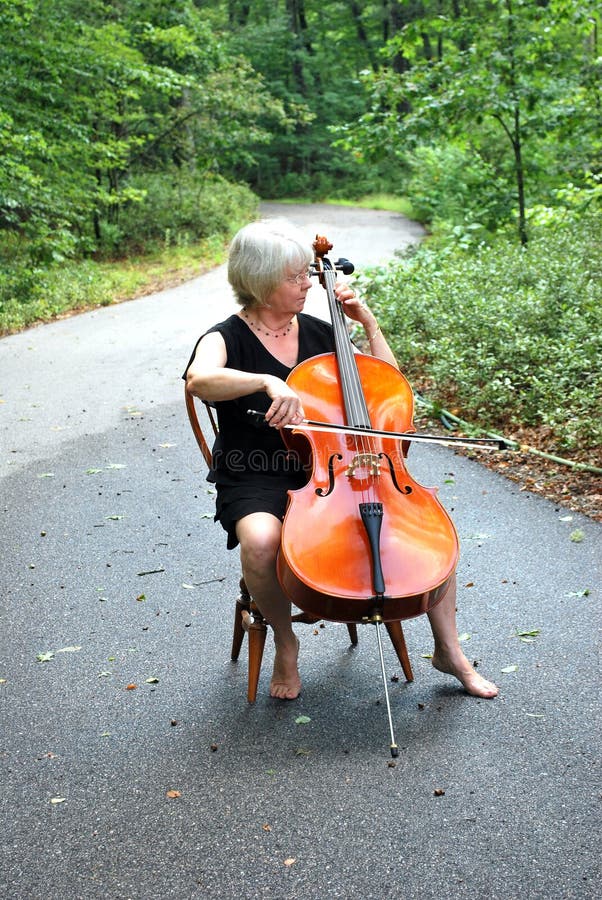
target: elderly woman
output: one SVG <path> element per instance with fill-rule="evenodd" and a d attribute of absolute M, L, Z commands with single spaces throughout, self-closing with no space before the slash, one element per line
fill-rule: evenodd
<path fill-rule="evenodd" d="M 306 480 L 300 461 L 286 451 L 278 429 L 300 423 L 305 416 L 300 399 L 285 382 L 292 368 L 309 357 L 335 350 L 331 325 L 302 312 L 311 283 L 308 270 L 314 254 L 307 240 L 286 222 L 268 221 L 249 224 L 236 234 L 229 253 L 228 276 L 241 310 L 210 329 L 198 340 L 186 371 L 187 391 L 215 405 L 220 430 L 213 452 L 213 466 L 209 478 L 217 488 L 216 516 L 227 533 L 229 550 L 239 545 L 243 575 L 251 595 L 274 632 L 275 656 L 269 694 L 280 699 L 296 699 L 302 687 L 297 664 L 299 646 L 291 624 L 291 604 L 282 591 L 275 571 L 288 490 L 300 487 Z M 490 699 L 497 695 L 497 687 L 480 676 L 468 662 L 458 642 L 455 614 L 455 578 L 443 599 L 428 613 L 435 644 L 432 663 L 438 670 L 455 676 L 470 694 Z M 360 302 L 348 285 L 338 283 L 334 292 L 348 317 L 363 326 L 371 355 L 398 366 L 370 308 Z M 269 428 L 255 422 L 247 413 L 250 408 L 264 412 Z"/>

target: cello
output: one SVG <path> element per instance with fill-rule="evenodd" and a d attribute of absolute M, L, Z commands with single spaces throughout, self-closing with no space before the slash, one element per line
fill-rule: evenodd
<path fill-rule="evenodd" d="M 308 419 L 350 426 L 354 433 L 306 431 L 293 427 L 282 436 L 291 449 L 297 447 L 301 433 L 309 444 L 312 474 L 306 485 L 289 493 L 289 502 L 284 521 L 277 567 L 281 587 L 296 606 L 317 617 L 345 623 L 400 621 L 428 612 L 445 594 L 456 567 L 459 551 L 457 534 L 450 517 L 437 498 L 437 489 L 420 486 L 406 471 L 403 441 L 383 434 L 413 433 L 413 392 L 405 377 L 397 368 L 375 357 L 356 353 L 347 331 L 344 312 L 335 295 L 336 270 L 325 254 L 333 247 L 325 237 L 317 237 L 314 246 L 316 258 L 314 266 L 327 295 L 334 335 L 335 351 L 306 360 L 293 369 L 286 382 L 299 395 Z"/>
<path fill-rule="evenodd" d="M 333 266 L 325 255 L 333 246 L 325 237 L 316 236 L 314 270 L 326 292 L 334 334 L 335 352 L 318 355 L 295 366 L 286 381 L 300 398 L 307 417 L 316 423 L 336 426 L 331 430 L 311 430 L 291 425 L 281 434 L 289 449 L 299 451 L 311 460 L 312 475 L 303 487 L 290 491 L 277 562 L 278 579 L 286 595 L 298 608 L 317 617 L 345 623 L 375 623 L 391 740 L 390 751 L 393 758 L 399 755 L 393 727 L 380 630 L 381 623 L 398 622 L 430 611 L 445 595 L 456 568 L 460 546 L 452 520 L 436 497 L 437 489 L 421 487 L 409 474 L 405 466 L 405 441 L 413 432 L 413 392 L 405 376 L 393 365 L 372 356 L 356 353 L 348 334 L 344 313 L 335 296 L 336 266 L 349 274 L 354 267 L 344 259 Z"/>

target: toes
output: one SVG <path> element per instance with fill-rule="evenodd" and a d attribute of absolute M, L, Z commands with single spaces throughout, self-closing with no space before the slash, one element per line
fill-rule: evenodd
<path fill-rule="evenodd" d="M 290 685 L 279 683 L 272 683 L 270 687 L 270 695 L 272 698 L 286 700 L 296 700 L 300 693 L 300 687 L 298 688 Z"/>

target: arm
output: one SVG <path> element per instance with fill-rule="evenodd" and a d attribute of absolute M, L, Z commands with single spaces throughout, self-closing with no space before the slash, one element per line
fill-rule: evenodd
<path fill-rule="evenodd" d="M 224 339 L 218 332 L 211 332 L 200 340 L 193 360 L 187 371 L 186 380 L 187 390 L 192 394 L 207 402 L 216 402 L 236 399 L 244 396 L 263 391 L 268 394 L 272 402 L 266 413 L 266 421 L 275 428 L 301 421 L 304 415 L 300 400 L 283 380 L 268 374 L 247 372 L 226 367 L 227 355 Z"/>

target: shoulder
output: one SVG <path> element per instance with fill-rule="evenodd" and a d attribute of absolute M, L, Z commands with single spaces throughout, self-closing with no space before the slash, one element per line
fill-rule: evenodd
<path fill-rule="evenodd" d="M 220 334 L 225 338 L 231 336 L 237 335 L 243 332 L 247 327 L 237 314 L 233 314 L 225 320 L 216 324 L 210 328 L 203 334 L 199 340 L 202 340 L 205 336 L 216 332 Z"/>
<path fill-rule="evenodd" d="M 246 327 L 238 315 L 233 314 L 227 319 L 213 326 L 206 331 L 197 339 L 182 378 L 185 378 L 195 358 L 202 341 L 203 343 L 203 352 L 206 348 L 219 353 L 225 350 L 226 359 L 230 348 L 237 343 L 244 328 Z"/>

